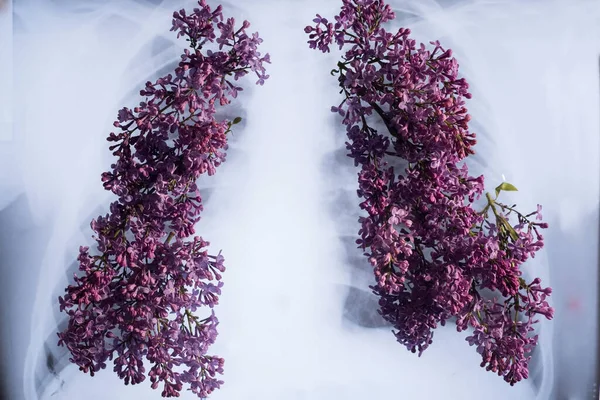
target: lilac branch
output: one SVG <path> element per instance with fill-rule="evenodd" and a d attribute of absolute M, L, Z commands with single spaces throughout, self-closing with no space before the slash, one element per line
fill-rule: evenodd
<path fill-rule="evenodd" d="M 466 339 L 482 356 L 482 367 L 497 373 L 512 385 L 528 376 L 528 363 L 538 338 L 532 334 L 538 314 L 551 320 L 553 312 L 546 299 L 552 289 L 541 287 L 539 277 L 528 284 L 521 277 L 520 266 L 543 247 L 543 238 L 537 230 L 547 228 L 547 223 L 534 223 L 526 218 L 535 214 L 541 219 L 540 206 L 537 211 L 526 216 L 497 201 L 500 191 L 517 190 L 506 182 L 496 188 L 496 199 L 486 193 L 487 204 L 483 211 L 473 210 L 472 203 L 483 195 L 484 177 L 470 177 L 466 165 L 458 166 L 464 158 L 474 153 L 475 135 L 468 130 L 469 117 L 464 100 L 471 98 L 465 78 L 458 78 L 458 65 L 450 50 L 443 49 L 439 42 L 430 42 L 434 47 L 432 51 L 410 38 L 410 30 L 402 28 L 392 35 L 382 25 L 395 17 L 390 7 L 381 0 L 342 0 L 341 12 L 331 22 L 317 14 L 314 26 L 306 26 L 310 47 L 327 53 L 333 41 L 346 53 L 331 74 L 336 75 L 345 99 L 331 111 L 341 114 L 347 131 L 349 155 L 361 169 L 358 175 L 360 206 L 367 214 L 359 218 L 361 226 L 357 243 L 373 266 L 376 282 L 372 289 L 379 297 L 380 314 L 394 326 L 396 339 L 411 351 L 422 354 L 432 342 L 435 328 L 453 318 L 459 331 L 471 328 L 474 332 Z M 383 120 L 388 133 L 380 132 L 368 125 L 367 117 L 374 111 Z M 388 162 L 390 156 L 408 160 L 408 167 L 398 172 Z M 488 301 L 479 292 L 484 289 L 494 292 L 495 297 Z M 509 221 L 512 213 L 519 219 L 515 225 Z"/>
<path fill-rule="evenodd" d="M 59 345 L 67 347 L 80 370 L 91 375 L 106 367 L 107 360 L 114 360 L 114 371 L 127 384 L 141 384 L 149 375 L 152 388 L 163 385 L 162 397 L 178 397 L 185 383 L 199 398 L 205 398 L 224 383 L 216 376 L 223 374 L 224 359 L 206 354 L 216 339 L 218 320 L 212 310 L 218 303 L 225 268 L 222 254 L 209 255 L 206 248 L 210 243 L 197 236 L 185 241 L 193 234 L 203 208 L 201 194 L 195 182 L 203 174 L 213 175 L 226 156 L 227 134 L 241 119 L 216 121 L 215 102 L 224 107 L 242 90 L 226 78 L 233 76 L 235 81 L 252 71 L 257 74 L 261 85 L 267 77 L 263 64 L 270 62 L 268 53 L 261 58 L 257 48 L 262 41 L 256 33 L 248 36 L 245 31 L 250 25 L 246 20 L 234 34 L 232 17 L 224 21 L 220 6 L 213 10 L 202 0 L 189 16 L 184 10 L 174 13 L 172 30 L 189 40 L 193 51 L 186 49 L 176 70 L 153 83 L 148 82 L 140 94 L 146 98 L 138 107 L 121 109 L 114 126 L 121 131 L 109 134 L 110 149 L 117 158 L 110 171 L 102 174 L 103 186 L 119 197 L 111 204 L 109 213 L 92 221 L 98 255 L 92 255 L 88 247 L 81 247 L 78 259 L 81 276 L 74 275 L 74 284 L 67 287 L 65 296 L 59 298 L 60 310 L 69 314 L 68 328 L 58 334 Z M 216 41 L 220 51 L 202 51 L 202 46 Z M 202 320 L 193 314 L 208 307 L 212 312 Z M 146 376 L 144 358 L 151 366 Z"/>

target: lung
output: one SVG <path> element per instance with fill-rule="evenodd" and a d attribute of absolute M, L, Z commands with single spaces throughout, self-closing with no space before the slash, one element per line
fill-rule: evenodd
<path fill-rule="evenodd" d="M 252 21 L 250 32 L 259 31 L 264 40 L 261 48 L 271 53 L 270 77 L 263 87 L 254 87 L 255 77 L 246 77 L 239 98 L 219 114 L 218 118 L 243 117 L 231 138 L 228 159 L 215 176 L 199 180 L 205 204 L 204 216 L 197 229 L 216 253 L 222 248 L 227 267 L 222 302 L 216 311 L 222 324 L 214 352 L 226 358 L 226 383 L 214 399 L 385 399 L 401 395 L 413 399 L 496 399 L 587 400 L 596 389 L 597 351 L 599 143 L 598 58 L 600 51 L 600 7 L 592 1 L 539 3 L 503 0 L 495 2 L 389 0 L 399 18 L 389 27 L 410 26 L 417 41 L 439 40 L 454 51 L 475 98 L 469 103 L 473 129 L 478 135 L 477 155 L 468 160 L 471 175 L 485 174 L 489 191 L 505 177 L 521 190 L 509 199 L 532 211 L 539 201 L 551 226 L 546 235 L 546 249 L 527 266 L 525 276 L 542 276 L 554 289 L 555 321 L 540 324 L 540 343 L 531 360 L 531 379 L 510 388 L 499 378 L 479 367 L 479 356 L 450 325 L 436 331 L 432 347 L 419 359 L 394 341 L 390 325 L 379 316 L 376 296 L 368 289 L 374 278 L 369 264 L 355 244 L 358 228 L 357 170 L 346 154 L 344 128 L 330 107 L 340 102 L 335 82 L 329 75 L 339 53 L 321 54 L 308 49 L 303 29 L 317 13 L 332 17 L 342 1 L 242 0 L 225 4 L 225 14 Z M 112 162 L 105 140 L 118 108 L 137 103 L 140 85 L 172 70 L 184 45 L 168 30 L 173 9 L 194 8 L 195 1 L 106 0 L 90 2 L 25 0 L 15 3 L 14 24 L 15 107 L 12 139 L 0 142 L 0 165 L 7 173 L 0 180 L 0 314 L 2 318 L 0 356 L 5 396 L 8 400 L 159 398 L 149 385 L 124 386 L 109 367 L 93 378 L 78 372 L 65 349 L 56 346 L 56 333 L 67 323 L 56 302 L 78 268 L 74 261 L 78 246 L 92 243 L 89 221 L 106 211 L 112 197 L 102 190 L 99 176 Z"/>

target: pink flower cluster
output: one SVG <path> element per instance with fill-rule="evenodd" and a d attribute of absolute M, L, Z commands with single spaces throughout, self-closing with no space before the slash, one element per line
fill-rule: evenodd
<path fill-rule="evenodd" d="M 528 363 L 537 340 L 533 327 L 539 314 L 551 320 L 554 312 L 546 300 L 552 289 L 541 287 L 539 277 L 528 283 L 521 277 L 520 266 L 543 246 L 543 236 L 538 232 L 548 224 L 529 219 L 535 215 L 541 221 L 540 206 L 535 213 L 524 215 L 497 200 L 499 192 L 517 189 L 506 182 L 497 187 L 495 197 L 486 193 L 487 205 L 482 211 L 475 211 L 471 204 L 483 194 L 485 179 L 470 177 L 463 159 L 474 152 L 475 135 L 468 130 L 469 119 L 464 98 L 471 98 L 466 80 L 458 77 L 458 65 L 450 50 L 443 49 L 439 42 L 431 42 L 432 50 L 410 38 L 408 29 L 400 29 L 395 33 L 387 32 L 381 25 L 395 17 L 390 7 L 381 0 L 343 0 L 341 11 L 333 23 L 317 14 L 314 26 L 306 26 L 310 47 L 326 52 L 334 41 L 341 48 L 348 48 L 334 71 L 345 99 L 331 111 L 340 113 L 347 128 L 349 155 L 360 168 L 358 194 L 363 200 L 360 205 L 367 215 L 361 219 L 358 243 L 374 268 L 376 283 L 372 288 L 379 297 L 380 314 L 394 326 L 396 339 L 413 352 L 422 353 L 432 342 L 434 329 L 451 319 L 455 320 L 458 331 L 473 329 L 467 340 L 482 356 L 481 366 L 497 373 L 512 385 L 528 376 Z M 378 131 L 368 122 L 376 118 L 385 124 L 387 133 Z M 397 171 L 392 164 L 397 159 L 405 160 L 407 167 Z M 509 221 L 516 216 L 516 225 Z"/>
<path fill-rule="evenodd" d="M 68 328 L 59 334 L 59 344 L 67 347 L 72 355 L 71 361 L 92 376 L 114 358 L 114 370 L 126 384 L 138 384 L 146 379 L 145 358 L 150 364 L 148 375 L 154 389 L 163 383 L 162 397 L 178 397 L 184 384 L 202 399 L 224 383 L 216 376 L 223 373 L 223 359 L 207 354 L 208 348 L 216 339 L 218 321 L 213 312 L 204 319 L 193 314 L 200 308 L 216 306 L 222 288 L 223 256 L 207 254 L 208 243 L 199 237 L 184 242 L 191 235 L 203 209 L 201 196 L 195 182 L 202 173 L 212 175 L 225 158 L 228 131 L 241 119 L 215 121 L 215 104 L 226 105 L 240 90 L 229 78 L 236 80 L 252 71 L 256 73 L 261 85 L 267 77 L 262 63 L 270 62 L 268 54 L 261 58 L 257 48 L 262 41 L 256 33 L 248 37 L 245 31 L 250 25 L 246 20 L 236 31 L 233 18 L 224 20 L 221 6 L 213 10 L 202 0 L 189 16 L 184 10 L 174 13 L 172 30 L 187 38 L 192 49 L 186 49 L 175 72 L 146 85 L 140 94 L 146 98 L 138 107 L 121 109 L 114 125 L 120 131 L 109 134 L 108 141 L 114 143 L 110 148 L 118 159 L 110 171 L 102 174 L 103 186 L 119 197 L 110 206 L 110 213 L 93 220 L 90 227 L 96 232 L 97 255 L 93 255 L 87 247 L 81 247 L 78 259 L 82 276 L 74 275 L 75 284 L 67 287 L 65 296 L 59 298 L 60 309 L 69 315 Z M 218 49 L 201 52 L 216 41 Z"/>

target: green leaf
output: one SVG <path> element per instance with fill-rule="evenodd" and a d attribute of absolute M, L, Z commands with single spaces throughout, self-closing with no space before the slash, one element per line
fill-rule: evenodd
<path fill-rule="evenodd" d="M 513 185 L 507 182 L 504 182 L 501 184 L 495 189 L 496 197 L 499 195 L 500 191 L 518 191 L 518 189 Z"/>
<path fill-rule="evenodd" d="M 242 119 L 241 117 L 237 117 L 233 120 L 232 125 L 234 125 L 239 123 L 243 120 Z"/>

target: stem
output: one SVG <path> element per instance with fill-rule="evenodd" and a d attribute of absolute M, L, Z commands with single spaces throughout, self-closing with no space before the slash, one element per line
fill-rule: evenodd
<path fill-rule="evenodd" d="M 170 232 L 165 242 L 165 245 L 168 245 L 175 235 L 174 232 Z"/>

